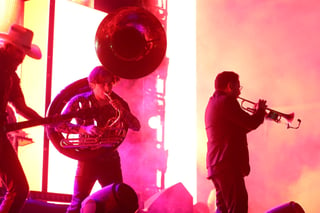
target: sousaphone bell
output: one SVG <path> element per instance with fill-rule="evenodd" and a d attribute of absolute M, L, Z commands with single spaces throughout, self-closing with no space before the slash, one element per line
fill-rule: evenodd
<path fill-rule="evenodd" d="M 95 46 L 97 55 L 102 65 L 112 72 L 120 77 L 128 79 L 135 79 L 143 77 L 154 71 L 160 64 L 165 56 L 167 44 L 166 33 L 161 23 L 156 16 L 144 8 L 138 7 L 125 7 L 109 14 L 103 19 L 98 27 L 95 38 Z"/>

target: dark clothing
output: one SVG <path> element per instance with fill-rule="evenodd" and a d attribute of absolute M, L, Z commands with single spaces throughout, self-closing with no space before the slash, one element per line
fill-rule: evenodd
<path fill-rule="evenodd" d="M 6 111 L 9 102 L 15 109 L 17 113 L 28 119 L 38 119 L 42 117 L 26 104 L 20 85 L 20 80 L 16 72 L 17 68 L 23 61 L 26 55 L 27 55 L 36 59 L 41 59 L 41 52 L 38 46 L 33 44 L 32 43 L 33 32 L 30 30 L 18 25 L 12 25 L 7 35 L 2 34 L 0 37 L 0 114 L 0 177 L 2 180 L 7 191 L 0 206 L 0 213 L 20 213 L 28 194 L 29 188 L 26 177 L 15 150 L 12 145 L 7 135 L 6 126 L 9 120 Z"/>
<path fill-rule="evenodd" d="M 238 213 L 247 212 L 247 194 L 244 182 L 244 177 L 250 173 L 249 156 L 247 141 L 247 133 L 252 130 L 256 129 L 264 120 L 265 112 L 260 110 L 251 115 L 242 110 L 236 98 L 227 95 L 221 91 L 216 91 L 210 99 L 207 106 L 205 114 L 205 124 L 208 141 L 207 144 L 207 160 L 208 178 L 212 179 L 216 188 L 217 198 L 217 205 L 221 212 L 233 212 Z"/>
<path fill-rule="evenodd" d="M 18 76 L 15 72 L 10 74 L 9 72 L 2 72 L 0 67 L 1 78 L 0 79 L 0 111 L 1 115 L 0 120 L 5 122 L 6 118 L 6 109 L 9 101 L 10 102 L 18 98 L 24 97 L 20 86 L 20 80 Z"/>
<path fill-rule="evenodd" d="M 243 176 L 239 175 L 239 173 L 234 173 L 231 169 L 230 171 L 222 172 L 212 175 L 211 179 L 215 187 L 216 191 L 216 199 L 217 213 L 246 213 L 248 210 L 248 196 Z"/>
<path fill-rule="evenodd" d="M 29 188 L 26 177 L 24 173 L 23 169 L 19 161 L 17 154 L 7 136 L 5 131 L 4 133 L 4 126 L 7 122 L 7 118 L 6 109 L 8 102 L 14 101 L 15 99 L 23 97 L 23 94 L 20 85 L 20 80 L 15 72 L 11 70 L 3 69 L 4 66 L 0 65 L 0 71 L 1 75 L 0 82 L 0 129 L 1 127 L 0 136 L 0 175 L 3 182 L 7 189 L 7 192 L 2 203 L 0 207 L 0 213 L 4 212 L 15 213 L 19 212 L 23 206 L 28 193 Z"/>
<path fill-rule="evenodd" d="M 74 182 L 74 191 L 71 203 L 67 211 L 69 213 L 79 213 L 81 208 L 81 204 L 84 199 L 89 196 L 94 185 L 97 180 L 102 188 L 113 183 L 121 183 L 123 182 L 122 178 L 122 174 L 119 153 L 115 151 L 99 159 L 90 161 L 78 161 L 78 165 Z"/>
<path fill-rule="evenodd" d="M 113 183 L 123 183 L 119 152 L 115 149 L 107 149 L 104 153 L 96 158 L 84 161 L 78 161 L 78 165 L 74 182 L 74 191 L 71 203 L 67 211 L 69 213 L 79 213 L 81 208 L 81 203 L 86 197 L 90 195 L 92 188 L 97 180 L 100 184 L 102 188 Z M 77 124 L 65 123 L 57 129 L 60 131 L 72 133 L 78 133 L 81 124 L 85 126 L 93 125 L 95 121 L 97 126 L 102 128 L 111 123 L 117 115 L 117 113 L 113 107 L 109 104 L 100 107 L 92 92 L 88 92 L 76 96 L 70 101 L 66 109 L 63 113 L 67 113 L 77 111 L 80 109 L 97 108 L 99 107 L 99 112 L 94 114 L 94 119 L 79 118 L 75 119 Z M 112 99 L 118 99 L 122 101 L 126 109 L 129 110 L 128 104 L 116 94 L 112 93 Z M 105 134 L 109 134 L 106 129 Z"/>
<path fill-rule="evenodd" d="M 13 147 L 11 143 L 7 138 L 6 135 L 1 133 L 0 150 L 0 172 L 1 178 L 6 187 L 7 191 L 5 195 L 4 199 L 0 207 L 0 213 L 16 213 L 20 212 L 23 206 L 28 195 L 29 189 L 28 183 L 22 167 L 20 163 L 16 152 Z"/>
<path fill-rule="evenodd" d="M 63 127 L 59 126 L 59 130 L 67 133 L 78 133 L 80 125 L 85 126 L 92 125 L 96 122 L 97 127 L 103 127 L 107 125 L 109 121 L 113 118 L 117 116 L 116 110 L 109 104 L 103 106 L 99 106 L 98 102 L 94 96 L 92 91 L 80 94 L 72 98 L 68 104 L 67 108 L 64 110 L 63 115 L 72 112 L 79 111 L 80 109 L 99 108 L 99 112 L 93 112 L 95 118 L 87 118 L 86 116 L 82 117 L 76 117 L 76 124 L 64 123 L 68 125 Z M 127 103 L 123 99 L 113 92 L 111 95 L 112 99 L 116 99 L 120 100 L 129 112 L 129 107 Z"/>

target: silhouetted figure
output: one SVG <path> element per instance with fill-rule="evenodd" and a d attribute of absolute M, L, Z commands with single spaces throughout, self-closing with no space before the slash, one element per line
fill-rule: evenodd
<path fill-rule="evenodd" d="M 240 94 L 241 87 L 238 74 L 230 71 L 225 71 L 217 75 L 215 82 L 215 91 L 207 105 L 205 115 L 205 126 L 208 140 L 207 145 L 207 159 L 208 179 L 211 179 L 216 189 L 216 204 L 218 213 L 248 213 L 248 196 L 245 184 L 244 177 L 248 175 L 250 171 L 249 161 L 249 157 L 246 134 L 252 130 L 256 129 L 264 121 L 266 106 L 266 100 L 259 100 L 258 107 L 255 113 L 251 115 L 241 109 L 240 105 L 237 99 Z"/>
<path fill-rule="evenodd" d="M 60 124 L 56 127 L 57 131 L 74 134 L 78 134 L 83 138 L 89 137 L 92 138 L 107 138 L 111 139 L 110 144 L 118 141 L 112 141 L 113 136 L 109 129 L 118 128 L 131 129 L 135 131 L 140 131 L 140 121 L 130 112 L 129 105 L 122 98 L 112 91 L 113 86 L 120 78 L 104 68 L 103 66 L 96 66 L 88 76 L 88 80 L 91 91 L 77 95 L 70 100 L 63 114 L 77 111 L 81 109 L 98 109 L 97 113 L 93 113 L 93 118 L 77 118 L 76 123 L 66 122 Z M 102 187 L 115 183 L 122 183 L 123 181 L 119 154 L 116 148 L 97 147 L 100 149 L 105 149 L 105 152 L 95 158 L 84 160 L 79 160 L 74 183 L 74 191 L 71 203 L 68 209 L 67 213 L 80 213 L 81 203 L 90 193 L 96 181 L 98 181 Z"/>
<path fill-rule="evenodd" d="M 9 33 L 0 33 L 0 71 L 1 75 L 0 82 L 0 123 L 1 129 L 0 134 L 0 174 L 7 191 L 0 207 L 0 213 L 16 213 L 21 211 L 29 191 L 27 180 L 22 167 L 19 161 L 17 154 L 7 136 L 7 132 L 5 130 L 5 126 L 7 122 L 7 115 L 6 111 L 7 105 L 10 102 L 17 112 L 28 119 L 38 119 L 42 117 L 39 114 L 29 107 L 26 104 L 23 93 L 20 86 L 20 80 L 16 72 L 17 67 L 22 63 L 26 55 L 27 55 L 35 59 L 41 59 L 41 52 L 38 46 L 32 44 L 33 32 L 17 24 L 11 26 Z"/>

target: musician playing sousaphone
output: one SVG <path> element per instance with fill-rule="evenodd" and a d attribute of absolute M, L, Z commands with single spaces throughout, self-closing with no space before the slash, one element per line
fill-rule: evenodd
<path fill-rule="evenodd" d="M 79 160 L 74 182 L 74 191 L 71 203 L 67 211 L 69 213 L 79 213 L 81 208 L 81 203 L 90 193 L 97 179 L 102 188 L 113 183 L 119 183 L 123 182 L 119 153 L 116 148 L 117 146 L 116 141 L 110 141 L 115 135 L 117 131 L 125 131 L 129 128 L 135 131 L 140 131 L 140 121 L 130 112 L 129 105 L 118 95 L 112 91 L 113 85 L 121 79 L 103 66 L 96 66 L 91 72 L 88 77 L 88 81 L 91 91 L 79 94 L 71 99 L 63 113 L 64 114 L 90 108 L 94 109 L 92 115 L 84 118 L 80 116 L 76 118 L 76 123 L 68 122 L 62 123 L 55 128 L 59 131 L 70 134 L 79 133 L 81 140 L 87 138 L 101 144 L 101 147 L 97 146 L 91 149 L 105 149 L 105 152 L 94 158 Z M 108 141 L 106 143 L 104 139 Z"/>

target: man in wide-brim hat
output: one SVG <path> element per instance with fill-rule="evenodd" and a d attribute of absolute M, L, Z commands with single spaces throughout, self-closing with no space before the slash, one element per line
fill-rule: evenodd
<path fill-rule="evenodd" d="M 9 33 L 0 33 L 0 43 L 9 43 L 20 49 L 25 52 L 25 54 L 31 57 L 36 59 L 40 59 L 41 57 L 41 53 L 40 49 L 37 45 L 33 44 L 32 45 L 33 33 L 32 31 L 21 26 L 16 24 L 15 24 L 13 25 L 12 25 L 9 31 Z"/>
<path fill-rule="evenodd" d="M 8 33 L 0 33 L 0 130 L 0 176 L 7 190 L 0 208 L 0 213 L 16 213 L 21 212 L 29 191 L 28 183 L 22 167 L 15 151 L 7 136 L 6 128 L 7 118 L 6 108 L 9 102 L 14 107 L 19 114 L 28 119 L 37 119 L 42 118 L 41 116 L 26 104 L 22 90 L 20 86 L 20 80 L 16 72 L 17 67 L 22 63 L 26 55 L 27 55 L 35 59 L 41 59 L 41 51 L 37 45 L 32 44 L 33 32 L 19 25 L 13 24 Z"/>

